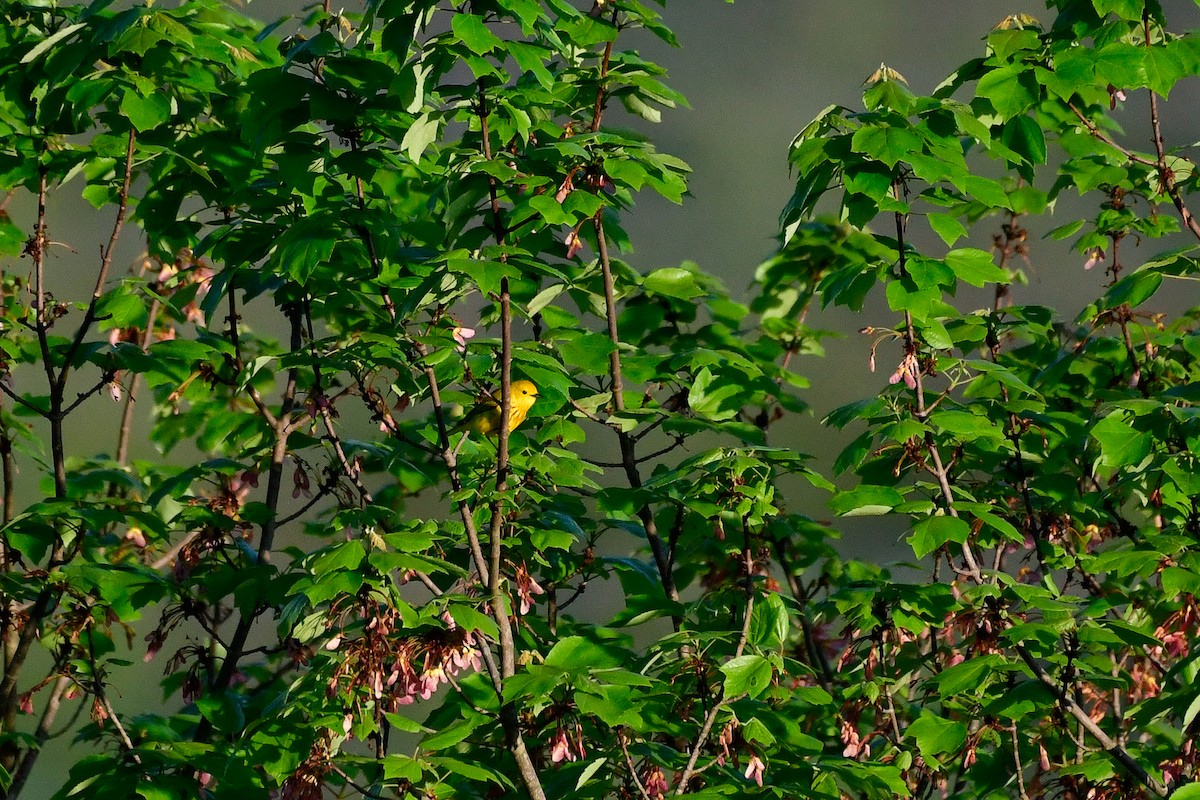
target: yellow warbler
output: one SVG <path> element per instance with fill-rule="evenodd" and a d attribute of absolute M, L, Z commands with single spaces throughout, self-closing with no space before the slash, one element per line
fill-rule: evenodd
<path fill-rule="evenodd" d="M 484 396 L 466 416 L 453 428 L 453 432 L 468 431 L 479 433 L 485 436 L 498 436 L 500 430 L 501 410 L 498 398 Z M 518 380 L 511 383 L 511 393 L 509 421 L 509 431 L 515 430 L 524 421 L 529 410 L 533 405 L 537 396 L 537 387 L 529 380 Z"/>

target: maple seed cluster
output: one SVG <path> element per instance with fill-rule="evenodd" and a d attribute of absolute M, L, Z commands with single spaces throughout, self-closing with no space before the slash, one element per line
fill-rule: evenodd
<path fill-rule="evenodd" d="M 325 649 L 330 652 L 339 651 L 337 666 L 328 682 L 327 691 L 331 697 L 346 691 L 358 706 L 364 692 L 383 712 L 395 712 L 402 706 L 413 704 L 417 699 L 428 700 L 442 684 L 451 682 L 463 669 L 480 670 L 481 654 L 476 633 L 460 628 L 448 614 L 442 615 L 446 628 L 393 638 L 392 633 L 405 627 L 397 610 L 383 607 L 374 601 L 363 604 L 360 617 L 365 623 L 363 635 L 349 640 L 340 632 L 327 642 Z M 348 708 L 343 726 L 347 735 L 356 714 Z"/>

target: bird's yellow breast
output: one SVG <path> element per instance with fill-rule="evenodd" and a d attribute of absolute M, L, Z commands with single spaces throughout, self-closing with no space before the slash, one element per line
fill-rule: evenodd
<path fill-rule="evenodd" d="M 500 430 L 500 404 L 494 399 L 485 396 L 455 428 L 455 430 L 469 430 L 487 436 L 498 435 Z M 529 411 L 536 401 L 537 395 L 537 386 L 528 380 L 519 380 L 512 383 L 510 389 L 509 431 L 514 430 L 523 423 Z"/>

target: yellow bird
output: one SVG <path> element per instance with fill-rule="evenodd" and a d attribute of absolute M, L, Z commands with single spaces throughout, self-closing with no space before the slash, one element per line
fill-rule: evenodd
<path fill-rule="evenodd" d="M 494 398 L 484 395 L 467 415 L 453 428 L 451 432 L 471 431 L 487 436 L 498 436 L 500 431 L 501 410 L 498 398 Z M 515 430 L 525 419 L 528 412 L 537 399 L 537 386 L 529 380 L 512 381 L 509 420 L 509 431 Z"/>

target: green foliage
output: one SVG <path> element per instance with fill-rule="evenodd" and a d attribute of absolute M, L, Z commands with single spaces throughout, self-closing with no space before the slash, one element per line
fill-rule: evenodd
<path fill-rule="evenodd" d="M 1200 617 L 1195 394 L 1199 312 L 1172 310 L 1163 288 L 1197 280 L 1196 245 L 1177 246 L 1135 266 L 1129 244 L 1200 231 L 1189 209 L 1197 181 L 1187 150 L 1162 142 L 1157 99 L 1200 71 L 1195 34 L 1174 34 L 1156 4 L 1059 0 L 1048 23 L 1011 16 L 989 33 L 983 53 L 925 96 L 885 65 L 867 80 L 861 111 L 831 105 L 796 137 L 788 154 L 797 189 L 781 215 L 781 248 L 757 270 L 749 305 L 694 263 L 649 270 L 635 262 L 624 224 L 643 190 L 682 201 L 689 167 L 608 118 L 615 102 L 646 122 L 683 103 L 658 66 L 623 48 L 631 28 L 678 44 L 652 9 L 632 0 L 597 1 L 588 13 L 563 0 L 370 2 L 360 15 L 315 10 L 286 38 L 211 0 L 189 0 L 176 9 L 10 3 L 0 11 L 0 183 L 16 202 L 0 215 L 2 560 L 6 657 L 0 687 L 0 783 L 19 796 L 70 702 L 91 710 L 74 734 L 88 753 L 60 777 L 59 797 L 323 797 L 662 797 L 669 793 L 817 798 L 923 796 L 1159 796 L 1196 778 L 1193 633 Z M 864 327 L 862 370 L 895 356 L 886 388 L 832 412 L 825 423 L 854 435 L 833 466 L 848 479 L 838 488 L 785 440 L 776 422 L 805 410 L 796 357 L 821 354 L 822 333 L 805 324 L 813 303 L 892 315 Z M 903 528 L 921 578 L 839 556 L 833 529 L 789 509 L 798 484 L 822 494 L 837 517 L 880 517 Z M 76 192 L 110 222 L 81 303 L 47 252 L 82 231 L 50 230 L 46 211 Z M 1075 314 L 1017 302 L 1042 218 L 1087 209 L 1047 232 L 1048 264 L 1095 283 L 1095 299 Z M 457 406 L 509 402 L 515 379 L 535 382 L 539 398 L 519 427 L 489 437 L 455 432 Z M 83 457 L 64 423 L 82 414 L 112 435 L 112 454 Z M 129 690 L 142 657 L 163 671 L 162 702 L 140 706 Z M 125 276 L 114 249 L 134 226 L 146 253 Z M 1150 98 L 1148 122 L 1122 106 L 1135 91 Z M 1052 242 L 1070 239 L 1078 256 L 1057 264 Z"/>

